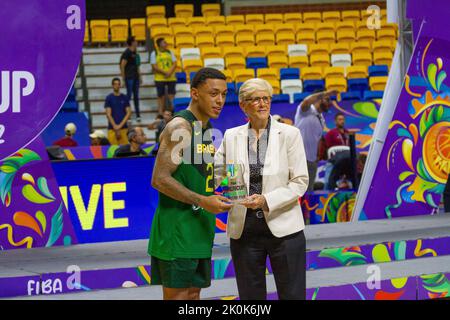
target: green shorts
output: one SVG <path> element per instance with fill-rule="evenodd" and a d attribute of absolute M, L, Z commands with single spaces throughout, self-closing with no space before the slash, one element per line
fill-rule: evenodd
<path fill-rule="evenodd" d="M 158 285 L 162 285 L 167 288 L 205 288 L 211 286 L 211 259 L 177 258 L 174 260 L 162 260 L 152 256 L 151 259 L 151 284 Z"/>

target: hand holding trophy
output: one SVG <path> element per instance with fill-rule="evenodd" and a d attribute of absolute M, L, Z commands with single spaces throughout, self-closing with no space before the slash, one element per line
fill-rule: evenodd
<path fill-rule="evenodd" d="M 244 174 L 244 164 L 226 164 L 226 176 L 224 180 L 222 180 L 221 186 L 223 191 L 223 195 L 231 201 L 234 205 L 239 204 L 243 204 L 246 200 L 248 194 L 247 187 L 245 183 Z"/>

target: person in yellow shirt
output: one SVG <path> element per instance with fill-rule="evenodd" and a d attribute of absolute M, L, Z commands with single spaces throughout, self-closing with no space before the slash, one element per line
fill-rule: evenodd
<path fill-rule="evenodd" d="M 158 49 L 152 52 L 150 58 L 150 62 L 152 66 L 155 77 L 155 85 L 157 90 L 158 102 L 158 113 L 162 116 L 165 110 L 166 88 L 167 86 L 167 94 L 170 104 L 170 109 L 173 110 L 173 100 L 176 92 L 175 90 L 176 80 L 175 71 L 177 64 L 176 58 L 172 51 L 168 50 L 168 45 L 164 38 L 158 38 L 156 42 Z"/>

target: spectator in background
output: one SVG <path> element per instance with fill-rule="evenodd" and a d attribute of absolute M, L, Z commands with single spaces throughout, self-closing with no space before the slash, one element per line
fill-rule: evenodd
<path fill-rule="evenodd" d="M 159 142 L 159 137 L 168 122 L 170 122 L 173 118 L 173 112 L 169 110 L 165 110 L 162 116 L 160 115 L 157 116 L 157 119 L 150 124 L 148 125 L 148 129 L 151 130 L 156 130 L 156 142 Z"/>
<path fill-rule="evenodd" d="M 295 117 L 295 125 L 300 131 L 302 135 L 304 143 L 307 161 L 309 180 L 308 191 L 313 191 L 314 184 L 317 171 L 318 149 L 319 141 L 321 140 L 325 124 L 325 120 L 322 113 L 329 110 L 331 103 L 330 97 L 336 95 L 338 91 L 332 90 L 316 93 L 308 96 L 298 106 Z"/>
<path fill-rule="evenodd" d="M 91 139 L 91 146 L 97 146 L 110 145 L 110 143 L 108 139 L 106 138 L 106 134 L 101 130 L 96 130 L 91 134 L 89 135 Z"/>
<path fill-rule="evenodd" d="M 175 92 L 176 80 L 175 71 L 177 64 L 176 58 L 172 51 L 168 50 L 168 45 L 164 38 L 158 38 L 156 42 L 158 50 L 151 53 L 150 60 L 155 78 L 155 85 L 157 90 L 158 102 L 158 111 L 161 116 L 165 110 L 166 88 L 167 86 L 167 95 L 170 105 L 170 110 L 173 110 L 173 101 L 176 91 Z"/>
<path fill-rule="evenodd" d="M 122 157 L 143 156 L 147 156 L 147 154 L 141 147 L 146 141 L 146 135 L 141 127 L 136 127 L 129 130 L 128 135 L 129 144 L 119 147 L 115 152 L 114 157 Z"/>
<path fill-rule="evenodd" d="M 131 115 L 131 110 L 128 97 L 125 95 L 120 93 L 121 83 L 119 78 L 114 78 L 112 81 L 113 92 L 106 97 L 105 104 L 106 115 L 108 120 L 108 139 L 112 145 L 122 145 L 127 143 L 127 122 Z"/>
<path fill-rule="evenodd" d="M 345 127 L 345 117 L 343 113 L 340 112 L 335 115 L 335 122 L 336 128 L 331 130 L 325 135 L 325 139 L 326 149 L 327 150 L 332 147 L 337 146 L 349 146 L 349 131 Z"/>
<path fill-rule="evenodd" d="M 66 135 L 62 138 L 54 142 L 52 145 L 56 145 L 62 147 L 74 147 L 78 146 L 78 144 L 73 138 L 73 137 L 76 132 L 77 128 L 75 124 L 73 123 L 67 123 L 64 130 Z"/>
<path fill-rule="evenodd" d="M 129 37 L 127 40 L 128 47 L 123 53 L 120 60 L 120 65 L 121 75 L 125 85 L 126 85 L 128 100 L 131 100 L 131 96 L 133 95 L 135 111 L 136 113 L 136 121 L 139 122 L 141 121 L 140 115 L 139 102 L 139 87 L 142 82 L 142 78 L 139 67 L 140 63 L 140 58 L 137 52 L 137 42 L 134 37 Z"/>

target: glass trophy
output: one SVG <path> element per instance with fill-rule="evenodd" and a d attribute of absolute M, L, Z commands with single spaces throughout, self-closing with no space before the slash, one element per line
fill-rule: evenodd
<path fill-rule="evenodd" d="M 245 201 L 248 194 L 247 189 L 244 178 L 244 164 L 226 164 L 226 176 L 221 185 L 222 191 L 224 196 L 229 199 L 231 203 L 235 204 L 239 204 Z"/>

